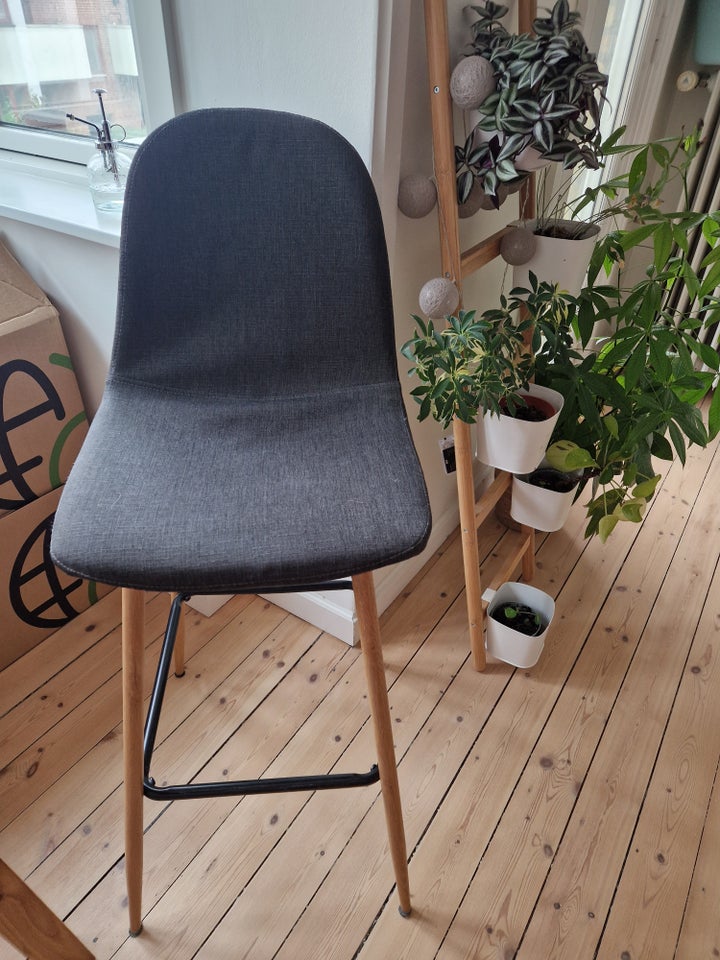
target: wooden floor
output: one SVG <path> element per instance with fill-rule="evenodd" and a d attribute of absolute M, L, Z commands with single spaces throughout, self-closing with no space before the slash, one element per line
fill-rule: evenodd
<path fill-rule="evenodd" d="M 137 940 L 127 939 L 122 851 L 119 602 L 113 593 L 0 675 L 0 853 L 99 958 L 252 958 L 374 960 L 447 958 L 609 960 L 701 960 L 720 956 L 720 783 L 716 783 L 720 745 L 720 456 L 713 449 L 691 452 L 685 471 L 672 467 L 641 527 L 621 523 L 606 546 L 582 541 L 582 512 L 576 510 L 565 530 L 538 542 L 536 584 L 556 596 L 557 611 L 541 661 L 529 672 L 494 663 L 481 675 L 469 663 L 459 539 L 452 537 L 382 619 L 406 823 L 414 913 L 409 920 L 398 915 L 377 789 L 188 802 L 165 806 L 146 801 L 145 933 Z M 188 671 L 183 680 L 171 679 L 154 771 L 158 780 L 193 777 L 208 760 L 203 777 L 365 770 L 374 761 L 360 654 L 258 598 L 236 598 L 210 620 L 188 611 Z M 148 661 L 155 659 L 168 598 L 158 595 L 148 601 Z M 483 567 L 490 576 L 503 531 L 493 520 L 481 532 Z M 0 945 L 0 959 L 19 956 L 10 946 Z"/>

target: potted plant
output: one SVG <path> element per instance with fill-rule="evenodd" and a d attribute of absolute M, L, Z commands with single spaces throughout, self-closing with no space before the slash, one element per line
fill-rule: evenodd
<path fill-rule="evenodd" d="M 485 463 L 514 472 L 525 472 L 537 466 L 541 460 L 563 404 L 562 396 L 551 388 L 528 383 L 533 361 L 525 348 L 524 337 L 531 323 L 508 306 L 507 298 L 501 297 L 500 308 L 488 310 L 479 315 L 473 310 L 447 317 L 444 329 L 436 329 L 432 320 L 425 321 L 414 315 L 416 327 L 413 338 L 403 345 L 402 354 L 415 363 L 411 371 L 421 382 L 411 393 L 420 406 L 419 420 L 431 416 L 447 427 L 455 416 L 473 424 L 479 419 L 477 434 L 478 457 Z"/>
<path fill-rule="evenodd" d="M 413 315 L 416 326 L 413 337 L 402 346 L 401 353 L 415 364 L 409 372 L 420 380 L 420 384 L 410 392 L 420 407 L 418 419 L 423 420 L 430 416 L 447 427 L 455 416 L 468 423 L 475 423 L 479 409 L 498 415 L 509 401 L 512 413 L 520 403 L 517 398 L 520 390 L 528 387 L 532 359 L 525 349 L 524 336 L 530 329 L 530 320 L 520 318 L 509 308 L 506 297 L 500 297 L 500 309 L 487 310 L 479 316 L 475 310 L 460 310 L 457 316 L 446 316 L 443 329 L 437 329 L 432 321 Z"/>
<path fill-rule="evenodd" d="M 537 588 L 521 582 L 506 582 L 496 590 L 488 589 L 483 594 L 483 600 L 487 603 L 486 632 L 486 647 L 488 654 L 514 666 L 527 669 L 536 664 L 542 652 L 549 627 L 553 618 L 555 606 L 552 597 Z"/>
<path fill-rule="evenodd" d="M 608 79 L 598 68 L 595 56 L 590 52 L 578 27 L 579 14 L 570 11 L 568 0 L 557 0 L 547 16 L 534 19 L 533 34 L 510 34 L 501 22 L 509 8 L 488 0 L 483 7 L 473 7 L 479 18 L 473 26 L 472 55 L 459 63 L 450 82 L 457 103 L 477 109 L 477 122 L 463 146 L 456 146 L 456 172 L 459 204 L 465 204 L 476 183 L 495 205 L 499 207 L 503 186 L 514 186 L 539 162 L 559 161 L 566 170 L 581 164 L 592 169 L 598 166 L 600 112 Z M 477 103 L 471 94 L 475 89 Z"/>
<path fill-rule="evenodd" d="M 563 526 L 576 495 L 585 470 L 598 467 L 591 455 L 571 441 L 561 439 L 549 447 L 543 460 L 537 468 L 530 473 L 513 476 L 510 515 L 518 523 L 548 532 L 558 530 Z"/>
<path fill-rule="evenodd" d="M 540 281 L 547 280 L 575 295 L 579 293 L 603 222 L 610 221 L 616 227 L 623 227 L 628 220 L 643 222 L 657 208 L 666 189 L 680 174 L 680 168 L 688 158 L 684 137 L 642 144 L 624 144 L 625 126 L 614 131 L 598 146 L 597 157 L 600 168 L 604 168 L 611 157 L 621 155 L 629 160 L 623 171 L 611 177 L 603 177 L 597 186 L 577 192 L 577 180 L 585 172 L 578 167 L 558 184 L 552 182 L 546 169 L 539 174 L 536 194 L 538 215 L 533 219 L 515 221 L 501 240 L 500 254 L 513 268 L 513 288 L 529 288 L 532 272 Z"/>
<path fill-rule="evenodd" d="M 564 403 L 562 395 L 554 389 L 530 382 L 527 387 L 519 389 L 515 397 L 502 403 L 498 414 L 484 409 L 476 426 L 476 456 L 483 463 L 513 473 L 525 473 L 534 469 L 540 464 Z"/>
<path fill-rule="evenodd" d="M 623 202 L 637 218 L 599 240 L 591 257 L 586 286 L 577 297 L 559 291 L 555 285 L 534 283 L 524 305 L 534 324 L 534 376 L 538 382 L 558 390 L 566 399 L 554 433 L 589 451 L 598 466 L 586 471 L 581 484 L 591 484 L 586 533 L 606 540 L 619 521 L 640 521 L 660 478 L 656 463 L 678 457 L 684 464 L 688 442 L 704 446 L 720 431 L 720 391 L 716 391 L 705 418 L 698 405 L 717 381 L 720 357 L 704 335 L 717 321 L 720 300 L 715 292 L 720 278 L 720 212 L 690 212 L 687 207 L 687 169 L 699 147 L 696 133 L 681 139 L 674 150 L 652 144 L 636 156 L 629 175 L 630 197 Z M 660 197 L 673 172 L 679 178 L 683 209 L 664 210 Z M 700 265 L 689 262 L 689 232 L 702 231 L 709 251 Z M 647 261 L 645 272 L 634 282 L 628 280 L 624 261 L 634 253 Z M 661 161 L 660 185 L 647 186 L 648 151 Z M 594 333 L 599 323 L 609 332 L 598 340 Z M 522 301 L 511 298 L 509 308 L 517 307 Z"/>

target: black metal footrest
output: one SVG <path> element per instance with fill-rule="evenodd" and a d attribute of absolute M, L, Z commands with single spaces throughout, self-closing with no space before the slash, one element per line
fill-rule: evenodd
<path fill-rule="evenodd" d="M 377 782 L 380 778 L 379 767 L 375 765 L 366 773 L 326 774 L 306 776 L 254 779 L 239 781 L 227 781 L 158 786 L 150 773 L 150 765 L 179 622 L 184 596 L 176 596 L 172 603 L 145 725 L 144 738 L 144 773 L 143 788 L 145 797 L 155 800 L 198 799 L 228 796 L 301 791 L 310 791 L 367 786 Z"/>
<path fill-rule="evenodd" d="M 366 786 L 378 782 L 380 777 L 377 765 L 373 765 L 367 773 L 330 774 L 292 777 L 268 778 L 240 781 L 226 781 L 180 785 L 157 786 L 151 777 L 144 779 L 144 795 L 150 799 L 159 800 L 198 799 L 240 795 L 247 795 L 344 788 Z"/>

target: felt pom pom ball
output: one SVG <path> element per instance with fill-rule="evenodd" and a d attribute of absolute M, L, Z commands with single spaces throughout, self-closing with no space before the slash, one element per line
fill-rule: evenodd
<path fill-rule="evenodd" d="M 528 229 L 521 227 L 514 227 L 503 236 L 500 242 L 500 254 L 507 263 L 514 266 L 525 264 L 533 257 L 537 246 L 536 236 Z"/>
<path fill-rule="evenodd" d="M 490 210 L 494 208 L 491 198 L 486 194 L 482 186 L 479 182 L 475 181 L 467 198 L 464 203 L 458 205 L 458 215 L 462 219 L 472 216 L 481 209 L 486 210 Z"/>
<path fill-rule="evenodd" d="M 399 184 L 398 197 L 398 206 L 402 213 L 409 218 L 414 219 L 422 218 L 432 211 L 437 201 L 437 191 L 435 185 L 431 179 L 421 174 L 412 174 L 403 178 Z"/>
<path fill-rule="evenodd" d="M 431 319 L 439 319 L 454 313 L 458 306 L 460 298 L 458 289 L 452 281 L 442 277 L 430 279 L 422 288 L 419 297 L 419 304 L 422 311 Z"/>
<path fill-rule="evenodd" d="M 450 82 L 450 90 L 451 96 L 456 105 L 462 109 L 474 109 L 484 102 L 496 89 L 496 84 L 493 65 L 483 57 L 475 55 L 461 59 L 453 71 Z"/>

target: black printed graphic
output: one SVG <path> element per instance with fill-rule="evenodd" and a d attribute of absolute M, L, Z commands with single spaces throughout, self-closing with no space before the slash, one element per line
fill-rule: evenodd
<path fill-rule="evenodd" d="M 34 456 L 22 462 L 18 462 L 13 452 L 10 433 L 15 430 L 48 413 L 52 413 L 59 422 L 65 417 L 65 409 L 55 388 L 48 376 L 36 365 L 23 359 L 15 359 L 0 365 L 0 469 L 0 489 L 6 484 L 12 484 L 18 496 L 0 496 L 0 508 L 12 510 L 37 499 L 39 495 L 33 491 L 25 478 L 25 474 L 42 463 L 42 455 Z M 12 417 L 5 419 L 5 392 L 10 378 L 15 374 L 27 376 L 45 393 L 45 400 Z"/>
<path fill-rule="evenodd" d="M 31 626 L 41 628 L 60 627 L 75 617 L 77 612 L 68 600 L 69 596 L 82 585 L 83 581 L 77 578 L 64 588 L 60 582 L 58 572 L 50 557 L 50 541 L 54 514 L 50 514 L 32 531 L 18 552 L 10 575 L 9 592 L 12 608 L 19 619 Z M 25 590 L 31 583 L 35 587 L 38 582 L 43 600 L 32 607 L 28 606 L 24 597 L 29 591 Z M 32 551 L 39 543 L 41 558 L 40 562 L 34 562 L 29 559 Z M 33 594 L 37 594 L 37 589 L 32 589 Z"/>

